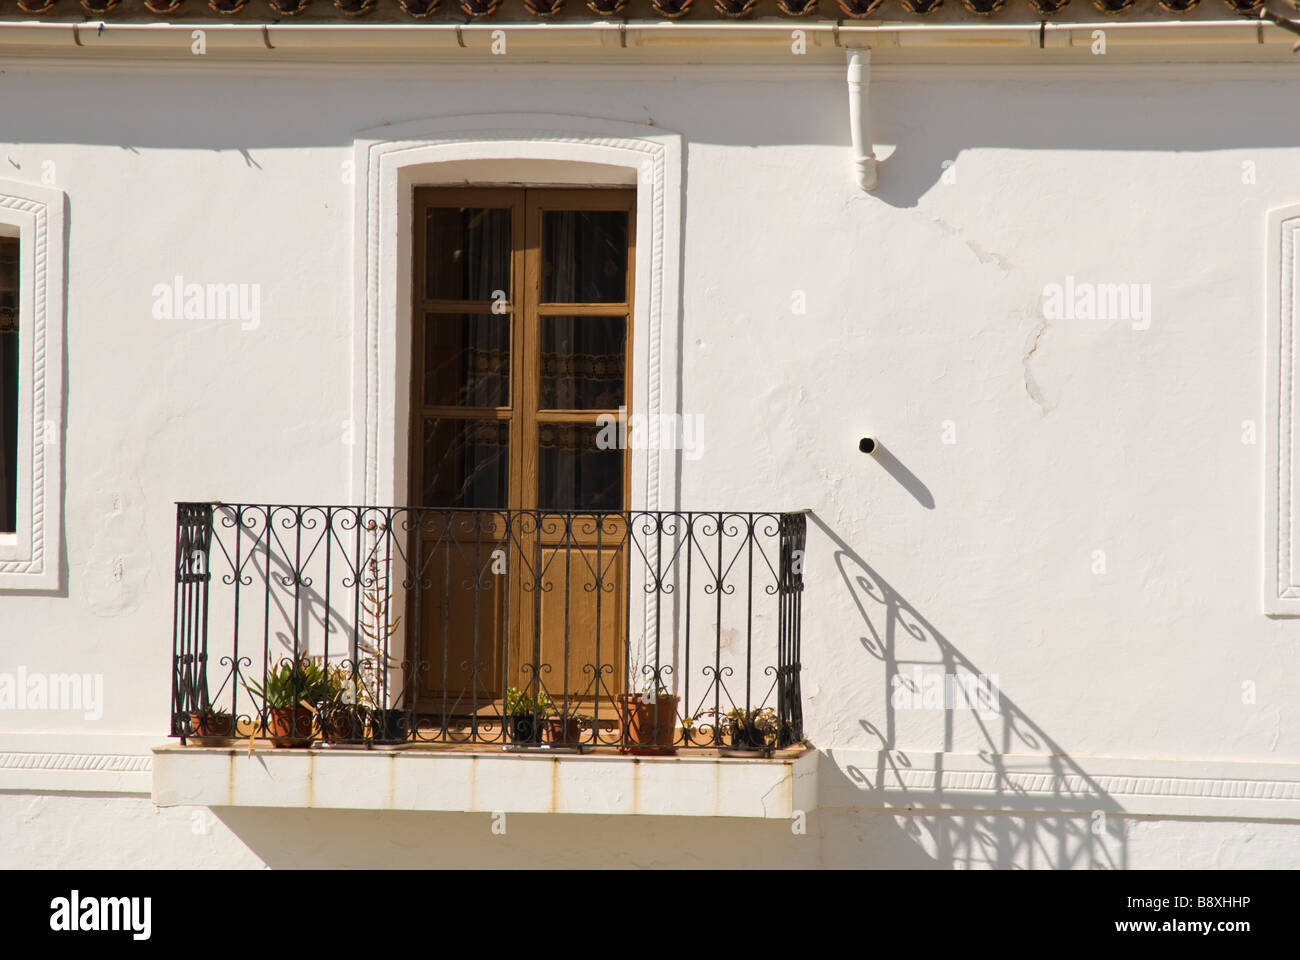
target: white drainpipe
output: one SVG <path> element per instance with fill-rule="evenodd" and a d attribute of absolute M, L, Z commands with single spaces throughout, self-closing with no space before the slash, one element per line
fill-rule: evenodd
<path fill-rule="evenodd" d="M 870 69 L 870 49 L 849 48 L 847 52 L 847 79 L 850 119 L 850 133 L 856 182 L 863 191 L 872 191 L 877 185 L 877 162 L 870 133 L 869 89 Z"/>

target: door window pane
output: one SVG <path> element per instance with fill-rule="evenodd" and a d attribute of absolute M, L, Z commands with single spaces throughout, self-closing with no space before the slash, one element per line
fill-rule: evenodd
<path fill-rule="evenodd" d="M 510 297 L 511 210 L 507 209 L 467 207 L 437 207 L 426 210 L 426 299 L 490 301 L 496 298 L 493 291 L 501 291 L 508 301 Z"/>
<path fill-rule="evenodd" d="M 622 317 L 604 317 L 542 316 L 540 333 L 541 371 L 540 408 L 545 409 L 615 409 L 624 403 L 626 320 Z"/>
<path fill-rule="evenodd" d="M 623 451 L 605 442 L 616 427 L 603 429 L 595 424 L 558 424 L 544 423 L 539 425 L 539 507 L 544 510 L 621 510 L 623 505 Z"/>
<path fill-rule="evenodd" d="M 549 303 L 625 303 L 628 243 L 628 211 L 542 211 L 542 301 Z"/>
<path fill-rule="evenodd" d="M 429 315 L 425 319 L 425 352 L 423 398 L 425 404 L 483 407 L 502 407 L 510 404 L 510 315 L 475 314 L 471 315 Z"/>
<path fill-rule="evenodd" d="M 501 420 L 466 420 L 443 418 L 427 418 L 424 422 L 423 440 L 422 505 L 430 507 L 503 508 L 507 506 L 508 449 L 509 423 Z"/>
<path fill-rule="evenodd" d="M 17 239 L 0 237 L 0 533 L 15 533 L 17 528 L 17 460 L 19 352 L 18 322 L 19 312 L 19 243 Z"/>

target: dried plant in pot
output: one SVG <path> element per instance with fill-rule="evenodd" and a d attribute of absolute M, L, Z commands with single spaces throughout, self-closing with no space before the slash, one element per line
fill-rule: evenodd
<path fill-rule="evenodd" d="M 670 693 L 660 684 L 651 682 L 641 693 L 622 694 L 615 698 L 621 724 L 620 752 L 635 755 L 671 755 L 677 752 L 677 710 L 680 698 Z"/>
<path fill-rule="evenodd" d="M 390 646 L 399 629 L 403 617 L 392 614 L 387 561 L 383 563 L 373 556 L 367 565 L 366 588 L 362 595 L 358 645 L 358 651 L 367 655 L 358 662 L 357 679 L 369 722 L 369 734 L 373 744 L 391 746 L 404 743 L 414 728 L 414 717 L 408 718 L 406 710 L 395 706 L 389 707 L 384 677 L 387 672 L 400 668 L 400 664 L 389 653 Z M 381 524 L 370 524 L 369 529 L 376 532 L 384 528 Z"/>
<path fill-rule="evenodd" d="M 328 744 L 356 743 L 364 739 L 368 715 L 368 696 L 359 676 L 346 666 L 338 665 L 329 670 L 318 714 L 322 738 Z"/>
<path fill-rule="evenodd" d="M 548 715 L 544 720 L 545 739 L 549 745 L 557 747 L 574 748 L 580 745 L 583 732 L 591 722 L 590 717 L 572 712 L 561 712 Z"/>
<path fill-rule="evenodd" d="M 316 705 L 324 696 L 327 680 L 324 668 L 309 657 L 301 656 L 294 660 L 285 660 L 267 673 L 263 685 L 251 680 L 244 685 L 250 692 L 263 700 L 267 715 L 267 725 L 272 742 L 277 747 L 305 747 L 311 744 L 314 732 Z"/>
<path fill-rule="evenodd" d="M 541 744 L 543 736 L 543 717 L 552 712 L 554 708 L 552 701 L 544 691 L 540 691 L 534 696 L 512 687 L 507 690 L 504 707 L 503 726 L 509 743 L 519 746 L 532 746 Z"/>

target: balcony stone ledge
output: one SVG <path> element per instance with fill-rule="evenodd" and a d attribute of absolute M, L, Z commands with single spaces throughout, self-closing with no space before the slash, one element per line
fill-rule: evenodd
<path fill-rule="evenodd" d="M 414 750 L 223 748 L 165 745 L 153 749 L 152 798 L 158 806 L 256 807 L 373 810 L 687 816 L 789 819 L 816 806 L 818 754 L 814 748 L 766 759 L 707 756 L 629 757 L 606 754 L 559 754 Z"/>

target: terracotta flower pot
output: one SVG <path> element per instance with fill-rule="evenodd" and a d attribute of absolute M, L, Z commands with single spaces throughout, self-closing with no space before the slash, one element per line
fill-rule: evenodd
<path fill-rule="evenodd" d="M 305 706 L 271 708 L 269 712 L 268 725 L 272 743 L 277 747 L 305 747 L 311 744 L 313 737 L 314 718 L 312 710 Z"/>
<path fill-rule="evenodd" d="M 234 735 L 234 725 L 233 718 L 228 714 L 221 714 L 201 713 L 196 711 L 189 714 L 189 721 L 190 739 L 200 743 L 214 741 L 228 742 Z"/>
<path fill-rule="evenodd" d="M 670 755 L 676 753 L 677 715 L 678 697 L 674 695 L 659 697 L 647 705 L 638 694 L 622 694 L 615 699 L 622 726 L 620 752 L 636 755 Z"/>
<path fill-rule="evenodd" d="M 545 730 L 546 742 L 554 746 L 574 747 L 578 745 L 581 739 L 581 724 L 577 717 L 569 716 L 552 716 L 545 719 Z"/>

